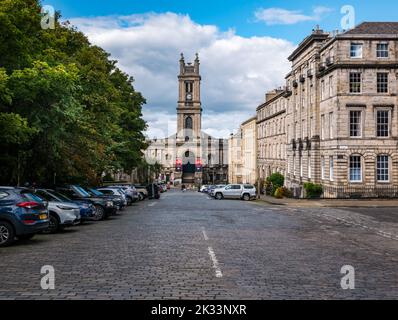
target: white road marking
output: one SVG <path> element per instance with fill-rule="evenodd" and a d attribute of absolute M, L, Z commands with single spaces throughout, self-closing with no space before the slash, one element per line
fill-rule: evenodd
<path fill-rule="evenodd" d="M 213 263 L 213 268 L 215 269 L 215 273 L 217 278 L 222 278 L 223 276 L 221 269 L 219 267 L 218 261 L 216 256 L 212 247 L 208 247 L 209 254 L 211 259 Z"/>
<path fill-rule="evenodd" d="M 153 203 L 148 204 L 148 207 L 151 207 L 156 205 L 158 203 L 154 202 L 151 202 Z"/>
<path fill-rule="evenodd" d="M 202 231 L 205 241 L 208 241 L 209 239 L 207 235 L 206 231 L 203 227 Z"/>
<path fill-rule="evenodd" d="M 378 235 L 392 240 L 398 241 L 398 236 L 394 235 L 395 234 L 390 233 L 371 227 L 362 224 L 347 220 L 348 219 L 333 216 L 326 214 L 321 214 L 323 215 L 317 214 L 313 214 L 316 216 L 320 218 L 325 218 L 330 221 L 331 220 L 336 220 L 341 223 L 347 225 L 351 226 L 355 226 L 366 230 L 374 232 Z"/>

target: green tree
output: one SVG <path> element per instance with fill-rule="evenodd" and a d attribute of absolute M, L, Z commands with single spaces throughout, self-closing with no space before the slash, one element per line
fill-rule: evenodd
<path fill-rule="evenodd" d="M 147 126 L 142 117 L 142 107 L 145 101 L 141 94 L 135 91 L 132 78 L 117 68 L 117 62 L 109 58 L 109 54 L 99 47 L 91 45 L 86 36 L 68 23 L 59 23 L 60 14 L 58 12 L 55 30 L 42 30 L 40 25 L 41 17 L 39 0 L 0 0 L 0 82 L 0 127 L 4 134 L 1 142 L 2 154 L 0 161 L 0 183 L 16 183 L 21 180 L 33 180 L 39 183 L 52 183 L 57 176 L 57 182 L 82 181 L 93 183 L 99 182 L 103 173 L 121 169 L 129 171 L 141 163 L 142 150 L 146 148 L 143 132 Z"/>

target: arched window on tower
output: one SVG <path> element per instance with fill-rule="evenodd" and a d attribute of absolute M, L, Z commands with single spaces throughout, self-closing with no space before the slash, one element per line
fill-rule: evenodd
<path fill-rule="evenodd" d="M 193 129 L 193 122 L 191 117 L 190 116 L 186 118 L 185 121 L 185 129 Z"/>

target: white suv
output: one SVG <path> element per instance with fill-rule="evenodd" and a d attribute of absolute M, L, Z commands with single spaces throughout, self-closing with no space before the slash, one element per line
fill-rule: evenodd
<path fill-rule="evenodd" d="M 241 199 L 246 201 L 250 201 L 251 199 L 256 198 L 256 189 L 253 185 L 247 184 L 231 184 L 224 187 L 215 189 L 214 192 L 214 197 L 219 200 L 226 199 Z"/>
<path fill-rule="evenodd" d="M 55 199 L 53 195 L 49 194 L 46 190 L 39 189 L 34 191 L 34 194 L 41 198 L 42 200 L 47 202 L 48 204 L 49 219 L 50 221 L 48 230 L 45 231 L 48 233 L 55 233 L 62 230 L 66 227 L 74 226 L 80 223 L 81 219 L 80 211 L 80 207 L 76 203 L 70 202 L 59 201 Z"/>

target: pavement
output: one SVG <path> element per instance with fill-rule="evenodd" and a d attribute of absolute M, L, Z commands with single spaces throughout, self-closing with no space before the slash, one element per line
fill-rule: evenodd
<path fill-rule="evenodd" d="M 0 299 L 66 299 L 70 300 L 83 299 L 239 299 L 398 299 L 398 218 L 395 208 L 371 209 L 314 207 L 306 208 L 270 204 L 261 201 L 215 200 L 197 192 L 182 192 L 178 190 L 173 190 L 162 195 L 160 200 L 146 201 L 135 204 L 120 215 L 103 222 L 92 223 L 69 229 L 55 235 L 39 235 L 30 241 L 20 242 L 10 247 L 0 249 Z M 53 266 L 55 271 L 55 290 L 43 290 L 40 285 L 42 275 L 40 271 L 43 265 Z M 355 269 L 355 290 L 343 290 L 341 286 L 341 268 L 348 265 Z"/>
<path fill-rule="evenodd" d="M 379 208 L 381 207 L 398 208 L 398 199 L 297 199 L 289 198 L 277 199 L 273 197 L 265 195 L 261 195 L 258 201 L 262 201 L 272 205 L 276 205 L 296 207 L 310 208 L 329 207 L 333 208 L 346 207 L 359 208 L 357 207 L 366 208 Z"/>

